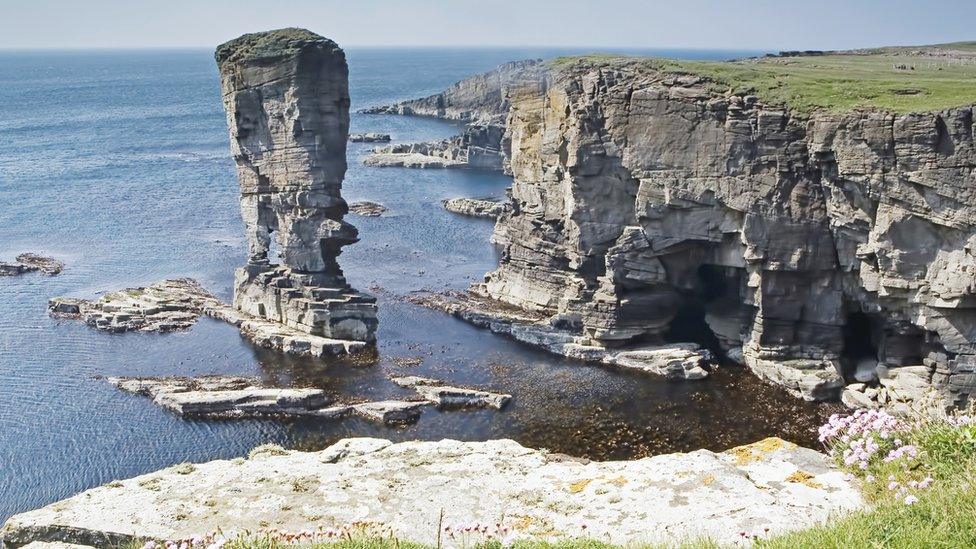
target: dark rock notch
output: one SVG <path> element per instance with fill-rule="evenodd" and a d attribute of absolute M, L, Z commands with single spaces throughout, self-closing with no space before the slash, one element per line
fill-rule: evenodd
<path fill-rule="evenodd" d="M 220 71 L 222 92 L 241 192 L 241 209 L 246 228 L 249 250 L 248 264 L 236 272 L 234 306 L 244 313 L 278 322 L 309 334 L 334 339 L 373 343 L 377 324 L 375 298 L 356 291 L 347 284 L 336 260 L 342 247 L 358 241 L 356 228 L 342 220 L 348 209 L 340 193 L 345 170 L 349 120 L 348 70 L 344 52 L 332 41 L 302 29 L 285 29 L 245 35 L 218 47 L 215 56 Z M 281 263 L 275 265 L 272 247 L 274 237 Z"/>

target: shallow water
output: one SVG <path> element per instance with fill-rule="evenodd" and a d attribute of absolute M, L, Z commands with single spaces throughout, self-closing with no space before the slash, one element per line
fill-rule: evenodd
<path fill-rule="evenodd" d="M 440 199 L 459 196 L 500 196 L 511 181 L 498 173 L 365 168 L 359 160 L 370 144 L 351 144 L 344 194 L 349 201 L 374 200 L 391 208 L 387 217 L 348 217 L 360 230 L 362 240 L 339 257 L 349 280 L 358 289 L 380 288 L 379 357 L 375 364 L 353 365 L 347 361 L 294 359 L 251 346 L 231 326 L 205 318 L 187 333 L 112 335 L 94 331 L 80 322 L 51 320 L 46 313 L 46 299 L 58 295 L 93 297 L 102 292 L 179 276 L 195 277 L 225 300 L 229 299 L 234 269 L 244 261 L 243 233 L 237 206 L 237 188 L 215 67 L 208 51 L 177 52 L 2 53 L 0 61 L 0 258 L 9 259 L 21 251 L 43 252 L 65 260 L 67 269 L 56 278 L 37 274 L 0 279 L 0 519 L 111 480 L 141 474 L 176 463 L 237 456 L 266 441 L 303 449 L 320 448 L 346 436 L 380 436 L 398 440 L 453 438 L 472 440 L 509 437 L 528 445 L 598 459 L 617 459 L 703 447 L 719 449 L 773 435 L 812 444 L 812 429 L 826 409 L 798 401 L 760 383 L 739 368 L 723 368 L 705 382 L 675 382 L 563 360 L 390 297 L 420 289 L 463 288 L 495 266 L 488 221 L 458 217 L 442 210 Z M 391 373 L 419 374 L 512 393 L 515 400 L 503 411 L 424 412 L 417 425 L 390 429 L 357 419 L 288 421 L 197 421 L 180 419 L 140 397 L 121 393 L 95 377 L 106 375 L 169 375 L 206 373 L 259 375 L 271 383 L 321 386 L 338 395 L 377 397 L 409 393 L 386 381 Z M 513 59 L 560 54 L 554 51 L 372 50 L 349 51 L 353 109 L 433 93 L 461 78 Z M 390 116 L 353 115 L 352 130 L 389 132 L 399 142 L 447 137 L 457 130 L 447 122 Z M 686 57 L 719 58 L 743 55 L 735 52 L 665 52 Z M 420 366 L 397 366 L 393 357 L 423 357 Z"/>

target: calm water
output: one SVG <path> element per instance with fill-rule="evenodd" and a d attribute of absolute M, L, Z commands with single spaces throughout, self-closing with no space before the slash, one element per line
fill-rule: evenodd
<path fill-rule="evenodd" d="M 392 215 L 379 218 L 350 217 L 363 238 L 340 257 L 348 279 L 358 288 L 383 287 L 380 303 L 379 361 L 359 367 L 338 361 L 294 360 L 250 346 L 231 326 L 205 319 L 186 333 L 107 335 L 74 321 L 57 321 L 46 316 L 46 299 L 60 294 L 91 298 L 102 292 L 179 276 L 193 276 L 224 299 L 229 298 L 234 267 L 244 262 L 244 245 L 237 203 L 238 192 L 211 53 L 198 52 L 0 53 L 0 257 L 8 259 L 25 250 L 62 257 L 68 266 L 61 276 L 30 275 L 0 279 L 0 519 L 114 479 L 130 477 L 176 463 L 237 456 L 266 441 L 299 448 L 320 448 L 344 436 L 477 440 L 507 436 L 529 445 L 605 460 L 702 447 L 717 449 L 775 434 L 807 443 L 821 409 L 801 403 L 759 383 L 738 368 L 724 369 L 704 383 L 677 383 L 564 361 L 472 327 L 446 316 L 387 297 L 423 288 L 463 288 L 495 265 L 489 222 L 452 216 L 440 208 L 440 199 L 458 196 L 499 196 L 511 181 L 492 173 L 364 168 L 359 160 L 369 146 L 351 143 L 344 195 L 351 201 L 370 199 L 386 204 Z M 187 421 L 155 407 L 147 399 L 117 392 L 95 377 L 102 375 L 189 375 L 206 373 L 258 375 L 271 383 L 321 386 L 340 395 L 377 397 L 406 393 L 385 380 L 392 372 L 425 375 L 512 392 L 516 399 L 503 413 L 426 411 L 418 424 L 394 430 L 363 421 Z M 433 93 L 464 77 L 513 59 L 560 54 L 550 51 L 356 50 L 349 52 L 353 109 Z M 400 142 L 450 136 L 457 129 L 445 122 L 398 117 L 353 115 L 352 130 L 389 132 Z M 742 55 L 728 52 L 676 52 L 685 56 L 716 58 Z M 398 367 L 392 357 L 423 357 L 420 366 Z"/>

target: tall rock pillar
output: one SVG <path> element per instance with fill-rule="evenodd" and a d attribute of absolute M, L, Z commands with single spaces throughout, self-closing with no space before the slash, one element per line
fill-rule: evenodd
<path fill-rule="evenodd" d="M 375 298 L 350 289 L 336 260 L 342 247 L 358 241 L 357 229 L 342 219 L 349 209 L 340 192 L 346 168 L 346 146 L 349 124 L 348 69 L 343 51 L 336 43 L 306 30 L 292 28 L 244 35 L 218 47 L 215 55 L 221 78 L 222 97 L 227 116 L 232 152 L 236 162 L 241 195 L 241 208 L 248 240 L 248 264 L 236 271 L 234 306 L 244 313 L 272 320 L 312 335 L 373 344 L 377 324 Z M 345 349 L 361 349 L 367 345 L 354 345 Z"/>

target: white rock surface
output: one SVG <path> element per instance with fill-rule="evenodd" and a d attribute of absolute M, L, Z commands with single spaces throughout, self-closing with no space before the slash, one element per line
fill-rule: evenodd
<path fill-rule="evenodd" d="M 254 452 L 251 458 L 175 467 L 97 488 L 43 508 L 11 517 L 2 529 L 2 539 L 12 546 L 46 539 L 102 546 L 134 537 L 176 539 L 221 530 L 228 534 L 262 525 L 288 531 L 371 522 L 389 526 L 397 537 L 433 545 L 438 542 L 438 522 L 445 526 L 505 523 L 517 538 L 559 539 L 583 535 L 616 544 L 663 543 L 706 537 L 720 543 L 742 543 L 740 533 L 770 535 L 807 527 L 865 505 L 856 487 L 821 454 L 773 438 L 718 454 L 706 450 L 617 462 L 590 462 L 526 448 L 513 441 L 463 442 L 454 441 L 393 443 L 376 439 L 347 439 L 319 452 Z M 470 546 L 475 540 L 440 535 L 446 547 Z"/>

